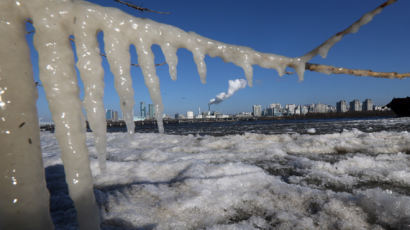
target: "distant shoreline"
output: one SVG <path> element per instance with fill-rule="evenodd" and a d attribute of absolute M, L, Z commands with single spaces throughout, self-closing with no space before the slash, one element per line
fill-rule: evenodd
<path fill-rule="evenodd" d="M 233 117 L 229 118 L 195 119 L 164 119 L 164 125 L 172 124 L 177 125 L 177 124 L 196 123 L 228 122 L 249 121 L 276 121 L 299 120 L 315 120 L 319 119 L 323 120 L 332 119 L 340 119 L 347 118 L 345 119 L 364 118 L 393 118 L 398 116 L 392 111 L 362 111 L 362 112 L 328 113 L 309 113 L 305 115 L 299 115 L 276 117 Z M 157 125 L 155 119 L 149 119 L 142 121 L 134 121 L 136 127 Z M 119 128 L 127 126 L 123 120 L 118 121 L 107 121 L 107 128 Z M 49 124 L 40 126 L 41 131 L 54 131 L 54 125 Z M 87 128 L 89 131 L 89 126 L 87 121 Z"/>
<path fill-rule="evenodd" d="M 367 112 L 362 112 L 328 113 L 309 113 L 305 115 L 299 115 L 276 117 L 269 117 L 265 116 L 259 117 L 241 117 L 219 118 L 213 118 L 191 119 L 164 119 L 164 124 L 188 123 L 221 122 L 249 121 L 260 121 L 276 120 L 280 121 L 291 120 L 301 120 L 324 119 L 328 119 L 351 118 L 365 118 L 380 117 L 385 118 L 392 117 L 396 117 L 393 111 L 365 111 Z M 149 125 L 156 124 L 156 119 L 151 119 L 149 120 L 139 121 L 135 121 L 135 125 Z M 112 125 L 110 126 L 121 125 L 125 125 L 125 121 L 107 121 L 107 126 Z"/>

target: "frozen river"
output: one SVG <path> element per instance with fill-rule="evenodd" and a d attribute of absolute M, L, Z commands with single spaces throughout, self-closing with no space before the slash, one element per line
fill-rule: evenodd
<path fill-rule="evenodd" d="M 91 133 L 87 133 L 87 144 L 90 150 L 96 197 L 100 208 L 104 229 L 397 229 L 410 229 L 410 118 L 396 118 L 394 119 L 269 122 L 215 125 L 204 124 L 199 127 L 165 127 L 167 134 L 141 132 L 131 135 L 124 133 L 109 133 L 107 137 L 108 147 L 107 174 L 99 174 L 97 156 Z M 75 212 L 67 194 L 60 154 L 55 137 L 50 133 L 44 131 L 41 135 L 43 154 L 49 188 L 51 192 L 51 210 L 57 229 L 76 229 Z"/>

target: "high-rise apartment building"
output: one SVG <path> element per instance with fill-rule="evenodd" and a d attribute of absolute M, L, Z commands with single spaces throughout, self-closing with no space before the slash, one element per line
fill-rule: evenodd
<path fill-rule="evenodd" d="M 118 121 L 118 111 L 112 110 L 113 109 L 110 109 L 106 110 L 106 120 L 114 121 Z"/>
<path fill-rule="evenodd" d="M 350 111 L 354 112 L 361 111 L 362 109 L 361 102 L 358 100 L 356 99 L 350 102 Z"/>
<path fill-rule="evenodd" d="M 193 119 L 194 117 L 194 112 L 192 111 L 187 111 L 186 117 L 188 118 L 186 119 Z"/>
<path fill-rule="evenodd" d="M 373 103 L 371 99 L 367 99 L 363 102 L 362 106 L 362 110 L 365 111 L 373 111 Z"/>
<path fill-rule="evenodd" d="M 258 117 L 260 117 L 262 114 L 262 106 L 260 105 L 253 105 L 253 116 Z"/>
<path fill-rule="evenodd" d="M 289 115 L 294 115 L 295 113 L 296 105 L 294 104 L 286 104 L 285 107 L 286 113 Z"/>
<path fill-rule="evenodd" d="M 327 105 L 319 103 L 320 104 L 315 104 L 314 108 L 314 112 L 317 113 L 327 113 L 328 111 L 329 110 Z"/>
<path fill-rule="evenodd" d="M 140 102 L 140 117 L 142 118 L 146 118 L 146 114 L 147 116 L 146 111 L 146 107 L 144 102 Z"/>
<path fill-rule="evenodd" d="M 336 108 L 338 113 L 343 113 L 348 111 L 347 104 L 348 103 L 344 100 L 342 100 L 336 103 Z"/>
<path fill-rule="evenodd" d="M 148 107 L 148 118 L 151 119 L 155 118 L 155 108 L 154 104 L 149 104 Z"/>

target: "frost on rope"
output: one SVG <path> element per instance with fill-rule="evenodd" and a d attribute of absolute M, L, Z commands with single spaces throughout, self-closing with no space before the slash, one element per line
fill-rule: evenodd
<path fill-rule="evenodd" d="M 361 26 L 362 26 L 370 22 L 374 17 L 375 16 L 380 13 L 383 9 L 385 7 L 396 2 L 398 0 L 389 0 L 379 6 L 375 9 L 369 12 L 364 15 L 354 23 L 342 31 L 333 36 L 317 47 L 303 56 L 302 59 L 303 61 L 307 62 L 313 58 L 315 56 L 319 54 L 321 57 L 326 58 L 327 55 L 330 48 L 336 44 L 338 42 L 346 35 L 350 33 L 357 33 Z"/>

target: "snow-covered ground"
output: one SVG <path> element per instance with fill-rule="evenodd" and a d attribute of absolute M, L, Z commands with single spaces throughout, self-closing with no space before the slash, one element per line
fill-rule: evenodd
<path fill-rule="evenodd" d="M 410 229 L 410 133 L 406 131 L 383 131 L 367 133 L 354 129 L 332 134 L 285 134 L 271 135 L 247 133 L 243 135 L 210 136 L 174 135 L 143 133 L 129 135 L 125 133 L 108 133 L 108 172 L 104 175 L 99 172 L 95 149 L 91 133 L 87 133 L 87 143 L 91 156 L 91 166 L 94 177 L 95 192 L 102 216 L 103 229 Z M 51 196 L 52 215 L 59 229 L 76 228 L 74 210 L 65 190 L 63 170 L 61 165 L 60 152 L 52 133 L 42 132 L 41 136 L 44 160 Z"/>

